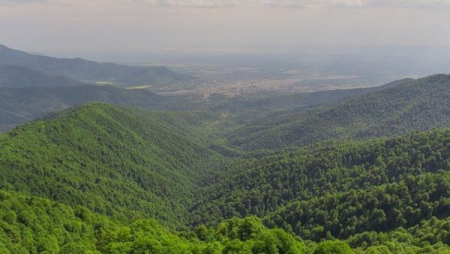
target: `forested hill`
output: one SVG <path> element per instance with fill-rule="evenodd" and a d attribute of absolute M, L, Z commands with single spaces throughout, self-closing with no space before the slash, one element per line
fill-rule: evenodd
<path fill-rule="evenodd" d="M 88 104 L 62 113 L 55 118 L 43 121 L 38 121 L 19 127 L 8 133 L 0 136 L 0 182 L 3 189 L 14 190 L 41 196 L 70 205 L 82 205 L 96 212 L 125 220 L 144 217 L 157 219 L 173 226 L 185 226 L 187 218 L 187 207 L 191 205 L 195 189 L 194 184 L 206 162 L 214 161 L 215 154 L 180 132 L 180 127 L 194 120 L 186 119 L 177 114 L 152 112 L 128 109 L 102 104 Z M 193 112 L 188 118 L 196 117 Z"/>
<path fill-rule="evenodd" d="M 332 146 L 316 146 L 270 156 L 259 155 L 237 161 L 209 176 L 205 181 L 204 198 L 192 208 L 194 223 L 215 224 L 222 220 L 230 217 L 255 215 L 263 218 L 267 226 L 274 227 L 281 227 L 306 239 L 318 240 L 333 238 L 349 239 L 353 247 L 391 241 L 402 241 L 423 246 L 441 241 L 450 245 L 450 129 L 446 129 L 413 133 L 401 137 L 386 139 L 374 139 L 361 142 L 336 143 Z M 407 229 L 420 239 L 415 240 L 403 238 Z M 397 252 L 390 248 L 391 253 L 416 253 L 413 251 Z M 422 227 L 429 228 L 422 232 Z M 396 229 L 399 233 L 391 234 Z"/>
<path fill-rule="evenodd" d="M 146 90 L 133 90 L 123 89 L 111 86 L 103 86 L 81 85 L 83 86 L 59 87 L 34 87 L 12 88 L 0 87 L 0 132 L 6 131 L 17 125 L 42 117 L 52 112 L 62 110 L 74 106 L 92 102 L 102 102 L 127 106 L 151 109 L 159 109 L 178 110 L 188 108 L 194 108 L 193 103 L 179 97 L 161 96 Z"/>
<path fill-rule="evenodd" d="M 444 253 L 450 249 L 450 129 L 440 129 L 427 132 L 416 132 L 396 138 L 372 139 L 364 141 L 316 145 L 289 151 L 273 151 L 244 154 L 241 158 L 231 161 L 202 146 L 196 139 L 201 131 L 210 127 L 205 121 L 205 115 L 200 113 L 154 112 L 95 103 L 72 108 L 16 128 L 0 137 L 0 252 L 7 253 L 117 253 L 191 253 L 313 253 L 317 254 L 386 253 Z"/>
<path fill-rule="evenodd" d="M 67 78 L 61 76 L 51 75 L 40 71 L 28 69 L 20 66 L 0 66 L 0 87 L 45 87 L 68 86 L 76 86 L 83 85 L 83 83 Z"/>
<path fill-rule="evenodd" d="M 389 88 L 353 97 L 340 102 L 329 104 L 317 109 L 281 117 L 255 121 L 229 134 L 228 138 L 232 144 L 248 150 L 286 147 L 291 146 L 301 146 L 326 140 L 339 139 L 378 137 L 399 135 L 414 130 L 426 130 L 438 127 L 445 127 L 450 125 L 450 75 L 434 75 Z"/>
<path fill-rule="evenodd" d="M 81 81 L 85 81 L 96 82 L 96 81 L 111 82 L 117 85 L 121 85 L 125 86 L 146 84 L 159 85 L 189 79 L 192 77 L 178 74 L 165 67 L 138 67 L 121 65 L 110 63 L 102 63 L 85 60 L 80 58 L 72 59 L 63 59 L 31 54 L 21 51 L 11 49 L 0 44 L 0 66 L 7 66 L 14 65 L 44 72 L 48 74 L 62 76 Z"/>

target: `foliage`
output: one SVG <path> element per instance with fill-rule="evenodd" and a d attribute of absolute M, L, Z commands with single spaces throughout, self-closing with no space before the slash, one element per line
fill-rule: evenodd
<path fill-rule="evenodd" d="M 448 218 L 450 194 L 450 129 L 444 129 L 427 132 L 415 133 L 396 138 L 342 143 L 331 146 L 315 146 L 292 152 L 282 152 L 276 155 L 242 159 L 209 175 L 205 182 L 203 198 L 192 208 L 194 223 L 216 224 L 220 220 L 236 216 L 242 217 L 253 215 L 264 217 L 265 223 L 272 227 L 277 226 L 299 235 L 303 238 L 317 241 L 330 237 L 345 239 L 353 235 L 368 231 L 388 232 L 399 227 L 410 228 L 434 217 Z"/>
<path fill-rule="evenodd" d="M 0 215 L 2 219 L 0 223 L 0 253 L 65 253 L 69 254 L 80 253 L 128 253 L 132 254 L 143 253 L 194 253 L 198 254 L 219 253 L 275 253 L 298 254 L 305 253 L 306 247 L 300 240 L 279 229 L 270 230 L 263 226 L 261 220 L 256 218 L 234 219 L 221 223 L 217 228 L 197 230 L 197 234 L 172 232 L 153 220 L 139 220 L 127 226 L 116 222 L 112 222 L 109 218 L 93 213 L 87 209 L 80 206 L 74 208 L 43 198 L 22 195 L 12 192 L 0 191 Z"/>
<path fill-rule="evenodd" d="M 318 245 L 314 251 L 314 254 L 353 254 L 353 252 L 349 245 L 341 241 L 337 240 L 333 241 L 329 240 L 328 241 L 324 241 L 319 244 Z"/>
<path fill-rule="evenodd" d="M 207 162 L 219 158 L 215 153 L 184 136 L 170 121 L 180 121 L 181 117 L 166 117 L 163 122 L 163 115 L 134 111 L 102 104 L 89 104 L 63 113 L 55 119 L 34 122 L 17 128 L 11 132 L 0 137 L 0 184 L 3 189 L 9 189 L 46 197 L 59 202 L 72 205 L 82 205 L 96 212 L 129 221 L 136 218 L 150 217 L 178 226 L 184 226 L 187 216 L 187 209 L 193 200 L 195 191 L 195 182 Z"/>
<path fill-rule="evenodd" d="M 138 220 L 130 224 L 113 221 L 109 218 L 92 212 L 81 206 L 72 207 L 43 198 L 19 194 L 14 192 L 0 191 L 0 253 L 65 253 L 69 254 L 84 253 L 128 253 L 132 254 L 143 253 L 189 253 L 198 254 L 221 253 L 263 253 L 274 254 L 329 253 L 399 253 L 447 253 L 450 248 L 441 241 L 448 241 L 450 229 L 450 219 L 440 220 L 433 218 L 407 230 L 400 229 L 387 233 L 366 232 L 352 237 L 346 241 L 356 248 L 352 251 L 347 243 L 336 240 L 327 240 L 318 244 L 309 242 L 306 246 L 302 240 L 280 229 L 269 229 L 263 225 L 261 220 L 255 217 L 249 217 L 242 219 L 234 218 L 222 222 L 212 229 L 201 225 L 192 232 L 174 232 L 164 227 L 154 220 Z"/>
<path fill-rule="evenodd" d="M 26 253 L 85 253 L 85 251 L 96 250 L 94 238 L 95 239 L 102 230 L 108 230 L 116 226 L 110 219 L 91 212 L 86 208 L 79 206 L 73 208 L 44 198 L 22 195 L 17 193 L 11 192 L 0 191 L 0 253 Z"/>

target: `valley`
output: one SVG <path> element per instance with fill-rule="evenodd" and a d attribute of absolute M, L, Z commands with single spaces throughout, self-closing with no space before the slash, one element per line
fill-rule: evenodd
<path fill-rule="evenodd" d="M 164 75 L 151 69 L 104 64 L 82 60 L 48 58 L 15 51 L 7 54 L 18 67 L 4 60 L 7 50 L 3 49 L 3 65 L 0 69 L 0 131 L 0 253 L 320 253 L 447 253 L 450 249 L 450 75 L 436 74 L 417 79 L 401 78 L 377 86 L 357 83 L 361 77 L 315 73 L 255 72 L 252 78 L 248 73 L 254 70 L 227 69 L 202 76 L 168 70 L 174 80 L 148 87 L 127 76 L 142 72 L 138 77 L 150 81 L 149 75 Z M 79 63 L 103 69 L 91 77 L 100 78 L 102 73 L 121 70 L 123 83 L 88 84 L 79 75 Z M 58 61 L 75 66 L 67 69 Z"/>

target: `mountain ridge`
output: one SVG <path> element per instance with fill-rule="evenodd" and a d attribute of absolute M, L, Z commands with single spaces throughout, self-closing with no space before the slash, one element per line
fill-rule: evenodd
<path fill-rule="evenodd" d="M 415 130 L 427 130 L 433 128 L 450 126 L 450 100 L 450 75 L 437 74 L 388 88 L 352 97 L 311 110 L 270 119 L 261 119 L 228 134 L 229 143 L 248 150 L 272 148 L 279 148 L 291 146 L 302 146 L 331 139 L 358 138 L 392 136 Z"/>
<path fill-rule="evenodd" d="M 69 86 L 76 86 L 83 85 L 86 84 L 72 79 L 63 77 L 64 76 L 51 75 L 41 71 L 29 69 L 21 66 L 6 65 L 4 66 L 0 66 L 0 87 L 10 87 L 14 88 L 27 87 L 46 87 Z"/>
<path fill-rule="evenodd" d="M 83 82 L 93 83 L 98 82 L 109 82 L 113 84 L 121 86 L 150 85 L 161 85 L 191 79 L 192 77 L 185 75 L 178 74 L 165 67 L 138 67 L 122 65 L 111 63 L 103 63 L 77 58 L 55 58 L 47 56 L 35 55 L 27 53 L 22 51 L 11 49 L 5 46 L 0 46 L 0 66 L 11 65 L 19 66 L 44 72 L 51 75 L 56 75 L 71 78 Z"/>

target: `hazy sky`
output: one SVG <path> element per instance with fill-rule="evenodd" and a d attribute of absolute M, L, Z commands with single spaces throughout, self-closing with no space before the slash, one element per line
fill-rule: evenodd
<path fill-rule="evenodd" d="M 450 0 L 261 0 L 58 0 L 0 0 L 0 43 L 14 48 L 37 52 L 125 51 L 136 52 L 173 50 L 237 50 L 298 48 L 305 45 L 352 46 L 414 45 L 443 46 L 450 46 Z"/>

